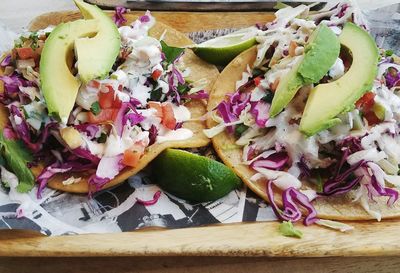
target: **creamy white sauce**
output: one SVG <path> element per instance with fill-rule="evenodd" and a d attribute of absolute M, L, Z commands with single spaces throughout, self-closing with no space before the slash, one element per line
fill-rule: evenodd
<path fill-rule="evenodd" d="M 188 108 L 183 105 L 180 105 L 178 106 L 174 104 L 172 104 L 173 112 L 174 112 L 174 116 L 177 122 L 182 122 L 187 121 L 191 119 L 191 114 Z"/>
<path fill-rule="evenodd" d="M 156 143 L 162 143 L 168 141 L 174 141 L 185 140 L 190 138 L 193 136 L 193 132 L 191 130 L 184 128 L 180 128 L 176 130 L 169 130 L 165 133 L 162 135 L 158 135 L 156 139 Z"/>

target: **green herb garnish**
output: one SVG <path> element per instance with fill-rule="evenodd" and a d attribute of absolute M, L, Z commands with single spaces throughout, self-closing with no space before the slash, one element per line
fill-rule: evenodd
<path fill-rule="evenodd" d="M 267 103 L 271 103 L 273 99 L 274 96 L 272 92 L 268 91 L 267 91 L 265 95 L 263 95 L 265 96 L 261 98 L 261 100 Z"/>
<path fill-rule="evenodd" d="M 162 52 L 164 53 L 166 62 L 169 64 L 173 63 L 179 56 L 179 55 L 183 53 L 185 49 L 183 48 L 181 48 L 169 46 L 162 40 L 160 41 L 162 48 Z"/>
<path fill-rule="evenodd" d="M 28 168 L 27 163 L 32 161 L 33 159 L 31 154 L 20 140 L 9 140 L 5 139 L 2 133 L 0 133 L 0 145 L 1 151 L 6 161 L 7 165 L 11 170 L 18 177 L 19 183 L 16 189 L 20 192 L 28 192 L 33 188 L 35 179 L 30 169 Z"/>
<path fill-rule="evenodd" d="M 235 133 L 236 137 L 240 137 L 249 127 L 243 124 L 239 124 L 235 126 Z"/>
<path fill-rule="evenodd" d="M 300 230 L 295 229 L 291 221 L 283 221 L 279 226 L 279 231 L 283 236 L 299 238 L 300 239 L 302 238 L 303 234 Z"/>
<path fill-rule="evenodd" d="M 393 50 L 386 50 L 385 52 L 385 56 L 388 57 L 393 55 L 394 54 Z"/>
<path fill-rule="evenodd" d="M 94 115 L 98 115 L 101 111 L 100 106 L 98 101 L 97 101 L 93 103 L 92 104 L 90 110 Z"/>

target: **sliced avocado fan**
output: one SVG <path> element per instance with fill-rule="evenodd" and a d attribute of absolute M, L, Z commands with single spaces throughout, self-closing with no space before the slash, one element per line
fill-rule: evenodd
<path fill-rule="evenodd" d="M 315 83 L 321 80 L 327 73 L 339 56 L 340 50 L 340 44 L 338 38 L 328 26 L 320 24 L 317 28 L 310 36 L 307 44 L 306 44 L 304 53 L 294 65 L 288 74 L 282 78 L 278 86 L 272 101 L 269 114 L 273 117 L 280 113 L 288 104 L 293 98 L 301 87 L 305 85 Z"/>
<path fill-rule="evenodd" d="M 95 36 L 90 38 L 86 37 L 75 40 L 75 49 L 78 61 L 78 71 L 80 79 L 85 83 L 93 79 L 98 78 L 104 79 L 110 71 L 118 56 L 120 51 L 121 41 L 120 35 L 116 25 L 107 14 L 104 13 L 101 9 L 94 5 L 87 4 L 80 0 L 74 0 L 75 3 L 80 10 L 86 20 L 93 19 L 97 19 L 99 31 Z"/>
<path fill-rule="evenodd" d="M 370 90 L 377 73 L 377 66 L 379 54 L 378 49 L 375 42 L 368 32 L 353 23 L 346 23 L 339 37 L 340 43 L 349 50 L 352 56 L 352 63 L 348 71 L 340 79 L 324 84 L 320 84 L 311 90 L 310 94 L 307 101 L 300 124 L 300 131 L 309 136 L 313 135 L 323 130 L 332 127 L 342 121 L 336 117 L 341 113 L 349 111 L 354 108 L 355 103 L 366 91 Z"/>
<path fill-rule="evenodd" d="M 40 73 L 41 87 L 48 109 L 49 115 L 59 118 L 62 122 L 66 123 L 74 105 L 81 82 L 71 72 L 70 67 L 73 57 L 74 43 L 77 38 L 95 34 L 98 30 L 97 20 L 80 20 L 59 24 L 51 33 L 47 39 L 41 55 L 40 64 Z"/>
<path fill-rule="evenodd" d="M 116 26 L 109 17 L 96 6 L 87 4 L 80 0 L 75 0 L 85 19 L 60 24 L 50 34 L 45 43 L 42 53 L 40 63 L 40 74 L 41 86 L 48 109 L 50 115 L 55 117 L 66 123 L 74 105 L 78 91 L 82 81 L 85 83 L 96 78 L 103 78 L 108 75 L 119 53 L 121 43 L 119 33 Z M 74 76 L 71 71 L 74 53 L 78 63 L 78 71 L 79 77 Z"/>

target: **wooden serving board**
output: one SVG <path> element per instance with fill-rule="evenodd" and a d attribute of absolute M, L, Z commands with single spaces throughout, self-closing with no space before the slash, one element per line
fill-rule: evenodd
<path fill-rule="evenodd" d="M 284 257 L 313 257 L 336 256 L 400 256 L 400 241 L 397 236 L 400 229 L 400 221 L 392 220 L 381 222 L 364 222 L 350 223 L 356 229 L 348 233 L 342 233 L 317 226 L 305 227 L 298 224 L 298 228 L 305 234 L 302 239 L 284 237 L 278 233 L 278 222 L 250 223 L 244 223 L 172 230 L 152 229 L 113 234 L 98 234 L 46 237 L 31 231 L 5 230 L 0 231 L 0 256 L 66 256 L 70 257 L 93 256 L 157 256 L 190 255 L 201 256 L 205 255 L 226 256 L 261 256 Z M 153 13 L 160 20 L 183 32 L 188 32 L 222 28 L 245 27 L 260 22 L 270 21 L 274 15 L 267 13 L 194 13 L 182 12 L 178 13 L 164 12 Z M 50 16 L 57 16 L 62 20 L 67 20 L 79 16 L 74 12 L 63 12 L 40 16 L 35 20 L 45 20 Z M 142 14 L 142 12 L 133 12 L 133 14 Z"/>

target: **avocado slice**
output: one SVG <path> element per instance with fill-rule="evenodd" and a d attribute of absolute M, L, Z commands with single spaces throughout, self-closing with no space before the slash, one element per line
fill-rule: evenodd
<path fill-rule="evenodd" d="M 74 105 L 77 94 L 81 83 L 72 73 L 68 64 L 72 64 L 74 44 L 75 40 L 80 37 L 93 36 L 98 30 L 98 25 L 96 20 L 84 20 L 82 19 L 71 22 L 59 24 L 51 33 L 47 39 L 41 55 L 40 64 L 40 73 L 41 87 L 48 109 L 49 115 L 58 117 L 62 122 L 66 123 L 70 113 Z"/>
<path fill-rule="evenodd" d="M 287 75 L 281 79 L 274 96 L 270 109 L 270 116 L 273 117 L 281 112 L 293 98 L 301 87 L 305 85 L 315 83 L 321 80 L 326 74 L 338 58 L 340 51 L 340 44 L 338 38 L 330 28 L 321 24 L 317 28 L 311 35 L 305 47 L 305 52 L 295 64 Z"/>
<path fill-rule="evenodd" d="M 353 61 L 349 69 L 342 77 L 335 81 L 317 86 L 311 90 L 303 114 L 300 124 L 300 131 L 308 136 L 314 135 L 320 131 L 331 127 L 341 122 L 337 117 L 338 114 L 349 111 L 354 108 L 355 103 L 366 91 L 370 90 L 377 73 L 377 66 L 379 54 L 375 42 L 368 32 L 353 23 L 346 23 L 339 37 L 339 42 L 351 52 Z"/>
<path fill-rule="evenodd" d="M 121 44 L 121 38 L 116 24 L 112 21 L 108 15 L 104 13 L 101 9 L 94 5 L 87 4 L 80 0 L 74 0 L 75 3 L 80 10 L 85 19 L 96 19 L 98 22 L 98 28 L 99 30 L 96 36 L 90 38 L 86 37 L 75 40 L 75 50 L 78 61 L 78 70 L 79 76 L 82 82 L 86 83 L 91 80 L 97 78 L 103 79 L 107 76 L 116 60 L 117 56 L 119 55 Z"/>

